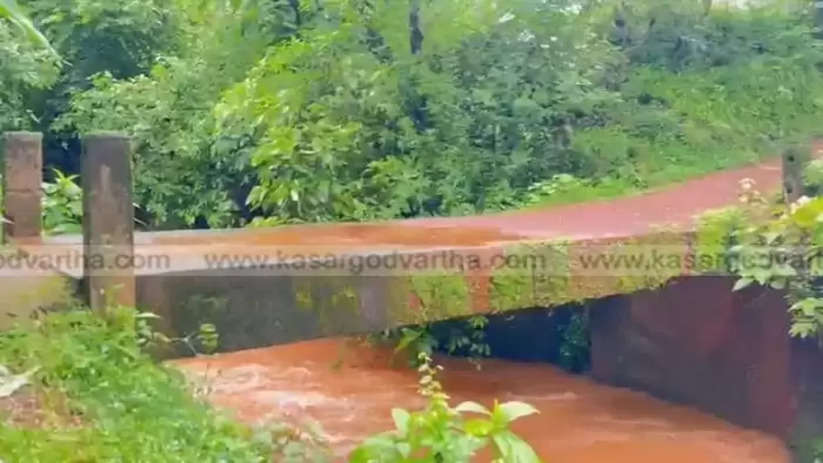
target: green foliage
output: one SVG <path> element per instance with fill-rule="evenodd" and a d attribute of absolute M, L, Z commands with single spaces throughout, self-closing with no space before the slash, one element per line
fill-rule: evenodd
<path fill-rule="evenodd" d="M 562 327 L 561 335 L 561 342 L 559 350 L 559 364 L 568 371 L 579 372 L 585 371 L 590 366 L 590 357 L 591 349 L 589 333 L 589 312 L 585 309 L 580 309 L 571 315 L 569 323 Z"/>
<path fill-rule="evenodd" d="M 416 367 L 421 354 L 432 355 L 439 345 L 439 341 L 434 336 L 429 325 L 408 327 L 387 330 L 381 333 L 377 339 L 378 343 L 386 343 L 395 345 L 393 355 L 405 352 L 408 356 L 409 364 Z"/>
<path fill-rule="evenodd" d="M 817 159 L 810 161 L 803 173 L 804 185 L 807 194 L 811 196 L 818 196 L 823 195 L 823 160 Z"/>
<path fill-rule="evenodd" d="M 811 445 L 812 449 L 812 455 L 813 461 L 817 462 L 819 461 L 823 461 L 823 437 L 813 440 Z"/>
<path fill-rule="evenodd" d="M 579 191 L 587 189 L 591 185 L 588 181 L 577 178 L 569 174 L 556 174 L 549 180 L 536 182 L 528 188 L 528 194 L 524 201 L 526 205 L 544 204 L 558 197 L 558 195 L 574 195 Z"/>
<path fill-rule="evenodd" d="M 221 227 L 239 224 L 249 185 L 255 181 L 250 176 L 250 133 L 247 127 L 216 127 L 212 111 L 224 89 L 244 78 L 249 68 L 265 54 L 266 45 L 291 32 L 287 24 L 294 20 L 282 12 L 284 2 L 264 2 L 271 7 L 256 7 L 258 2 L 243 2 L 243 6 L 233 6 L 239 2 L 181 1 L 177 14 L 182 27 L 178 30 L 179 52 L 156 59 L 146 74 L 120 80 L 118 73 L 101 73 L 92 78 L 92 89 L 75 95 L 72 101 L 72 110 L 58 119 L 54 128 L 66 132 L 85 132 L 103 129 L 124 131 L 134 139 L 135 192 L 138 202 L 148 214 L 150 225 L 156 228 L 176 228 L 203 225 Z"/>
<path fill-rule="evenodd" d="M 627 193 L 772 154 L 778 141 L 815 135 L 823 103 L 823 78 L 816 65 L 823 61 L 820 42 L 811 39 L 812 20 L 800 2 L 778 1 L 744 10 L 717 8 L 707 12 L 697 1 L 673 6 L 661 0 L 584 2 L 516 0 L 502 5 L 491 0 L 426 2 L 419 10 L 420 50 L 411 51 L 407 2 L 305 2 L 294 0 L 178 0 L 174 1 L 28 0 L 25 5 L 65 59 L 57 84 L 49 89 L 58 68 L 45 51 L 15 36 L 11 23 L 0 21 L 0 56 L 0 127 L 48 127 L 63 135 L 47 140 L 50 150 L 72 154 L 76 133 L 105 129 L 126 131 L 135 139 L 135 191 L 146 222 L 153 228 L 209 227 L 333 220 L 358 220 L 467 213 L 606 197 Z"/>
<path fill-rule="evenodd" d="M 407 354 L 410 365 L 417 367 L 419 359 L 421 354 L 431 355 L 437 351 L 467 357 L 479 370 L 481 366 L 480 359 L 491 356 L 491 349 L 486 340 L 486 331 L 489 321 L 487 317 L 480 315 L 463 320 L 459 320 L 396 328 L 384 331 L 372 339 L 375 343 L 394 345 L 394 356 L 403 353 Z"/>
<path fill-rule="evenodd" d="M 283 220 L 347 220 L 435 214 L 458 214 L 550 201 L 595 197 L 632 190 L 752 159 L 771 150 L 770 141 L 809 132 L 817 122 L 823 81 L 814 65 L 821 57 L 819 45 L 808 39 L 811 30 L 805 18 L 776 7 L 705 15 L 701 8 L 680 7 L 671 11 L 651 0 L 631 12 L 631 25 L 657 23 L 651 30 L 633 30 L 630 43 L 609 43 L 611 1 L 572 15 L 555 3 L 509 2 L 504 10 L 482 1 L 476 14 L 465 14 L 452 26 L 436 20 L 459 2 L 447 1 L 423 7 L 426 35 L 420 55 L 410 54 L 402 25 L 408 12 L 389 4 L 357 8 L 347 3 L 333 13 L 317 14 L 299 38 L 275 46 L 242 83 L 227 93 L 217 111 L 222 121 L 242 121 L 256 128 L 259 138 L 251 160 L 259 176 L 248 203 Z"/>
<path fill-rule="evenodd" d="M 741 290 L 755 283 L 786 292 L 791 320 L 790 335 L 802 338 L 818 338 L 823 342 L 823 289 L 820 285 L 820 278 L 823 274 L 820 254 L 823 243 L 823 198 L 818 197 L 811 199 L 804 196 L 797 202 L 788 206 L 782 205 L 776 207 L 764 201 L 748 203 L 732 215 L 737 218 L 719 234 L 731 238 L 725 251 L 730 270 L 740 277 L 733 290 Z M 709 226 L 709 232 L 702 232 L 702 236 L 717 237 L 719 228 Z M 712 243 L 712 250 L 718 247 L 718 243 Z M 718 249 L 713 255 L 723 255 Z"/>
<path fill-rule="evenodd" d="M 491 356 L 491 349 L 486 340 L 486 329 L 489 323 L 488 317 L 478 315 L 469 318 L 457 327 L 451 327 L 445 337 L 445 351 L 450 354 L 455 354 L 467 356 L 470 360 L 474 360 Z"/>
<path fill-rule="evenodd" d="M 82 191 L 76 183 L 78 175 L 67 175 L 57 169 L 53 169 L 53 182 L 43 182 L 44 195 L 43 200 L 43 227 L 46 232 L 52 234 L 81 233 L 82 229 L 81 225 L 83 213 L 82 206 Z"/>
<path fill-rule="evenodd" d="M 57 76 L 58 64 L 53 54 L 46 49 L 35 44 L 20 35 L 11 22 L 0 18 L 0 131 L 29 129 L 36 123 L 37 117 L 27 103 L 26 95 L 35 92 L 52 85 Z"/>
<path fill-rule="evenodd" d="M 542 461 L 528 444 L 510 430 L 510 423 L 520 418 L 539 412 L 531 406 L 521 402 L 496 403 L 491 411 L 475 402 L 463 402 L 452 409 L 437 377 L 442 368 L 434 365 L 428 355 L 420 353 L 420 371 L 419 393 L 429 401 L 422 411 L 411 412 L 397 407 L 391 411 L 397 429 L 369 438 L 352 453 L 349 462 L 355 463 L 430 462 L 469 462 L 476 453 L 489 445 L 494 453 L 494 461 L 502 463 L 536 463 Z M 483 417 L 467 419 L 463 416 L 469 413 Z"/>
<path fill-rule="evenodd" d="M 34 382 L 37 392 L 65 397 L 63 408 L 55 411 L 76 416 L 81 423 L 75 427 L 16 428 L 6 423 L 0 424 L 0 452 L 8 462 L 95 461 L 123 460 L 128 461 L 269 461 L 271 446 L 252 431 L 227 419 L 191 397 L 180 374 L 149 359 L 138 348 L 135 313 L 126 309 L 113 309 L 107 321 L 84 310 L 48 315 L 34 322 L 34 327 L 16 329 L 0 334 L 0 363 L 18 372 L 38 367 Z"/>
<path fill-rule="evenodd" d="M 645 0 L 626 6 L 616 0 L 584 2 L 517 0 L 510 2 L 447 0 L 422 4 L 418 16 L 423 38 L 419 52 L 411 52 L 408 2 L 342 2 L 181 0 L 150 4 L 139 10 L 130 2 L 31 0 L 33 13 L 70 62 L 83 61 L 64 74 L 46 104 L 33 109 L 49 121 L 59 116 L 52 128 L 67 134 L 102 129 L 125 130 L 135 138 L 136 193 L 150 225 L 156 228 L 281 224 L 301 221 L 358 220 L 467 213 L 615 196 L 773 154 L 775 141 L 815 134 L 823 101 L 823 81 L 816 66 L 823 58 L 819 42 L 809 39 L 812 25 L 805 10 L 785 0 L 746 10 L 715 9 L 707 13 L 698 3 L 672 5 L 661 0 Z M 129 51 L 109 59 L 116 47 L 103 46 L 99 55 L 78 58 L 88 42 L 108 44 L 115 36 Z M 59 96 L 72 90 L 71 109 Z M 615 28 L 616 15 L 622 15 L 623 29 Z M 87 76 L 99 71 L 88 90 Z"/>
<path fill-rule="evenodd" d="M 47 234 L 57 234 L 81 233 L 82 211 L 82 191 L 76 182 L 78 175 L 67 175 L 57 169 L 52 169 L 53 181 L 43 183 L 42 215 L 43 227 Z M 3 219 L 2 209 L 3 199 L 2 176 L 0 176 L 0 219 Z"/>
<path fill-rule="evenodd" d="M 697 247 L 696 251 L 698 255 L 715 256 L 722 256 L 728 253 L 729 249 L 736 244 L 735 239 L 736 232 L 741 228 L 744 222 L 744 215 L 738 208 L 729 208 L 724 210 L 710 211 L 702 214 L 699 218 L 698 229 L 696 238 L 697 242 Z M 702 272 L 727 272 L 731 270 L 724 265 L 721 269 L 719 265 L 714 268 L 698 268 Z M 720 260 L 713 260 L 713 263 L 720 263 Z"/>
<path fill-rule="evenodd" d="M 53 53 L 55 53 L 48 41 L 36 27 L 32 23 L 30 19 L 25 15 L 17 4 L 15 0 L 0 0 L 0 19 L 8 21 L 15 26 L 31 41 Z"/>
<path fill-rule="evenodd" d="M 465 356 L 479 367 L 478 359 L 490 356 L 490 348 L 484 339 L 488 320 L 485 316 L 471 316 L 464 319 L 442 322 L 450 318 L 463 317 L 470 313 L 470 299 L 469 288 L 463 275 L 443 273 L 411 276 L 411 285 L 420 305 L 419 312 L 415 314 L 418 325 L 386 330 L 379 335 L 377 341 L 395 345 L 395 355 L 401 352 L 408 353 L 410 363 L 415 366 L 420 354 L 430 355 L 435 351 L 440 350 L 452 355 L 460 355 Z"/>

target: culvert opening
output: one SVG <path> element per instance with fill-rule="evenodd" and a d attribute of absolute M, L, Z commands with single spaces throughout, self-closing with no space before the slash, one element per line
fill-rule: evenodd
<path fill-rule="evenodd" d="M 589 309 L 583 305 L 570 305 L 552 309 L 534 308 L 508 313 L 452 319 L 423 326 L 406 327 L 399 336 L 398 345 L 415 349 L 429 350 L 450 355 L 481 360 L 485 357 L 524 362 L 540 362 L 555 365 L 573 373 L 586 373 L 591 366 L 591 346 Z"/>

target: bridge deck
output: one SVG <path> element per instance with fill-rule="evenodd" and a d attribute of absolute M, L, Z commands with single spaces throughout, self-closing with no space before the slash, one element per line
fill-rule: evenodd
<path fill-rule="evenodd" d="M 147 255 L 167 254 L 174 257 L 170 268 L 142 268 L 137 271 L 145 274 L 204 269 L 208 267 L 202 256 L 206 254 L 247 254 L 274 253 L 279 250 L 287 254 L 310 250 L 316 253 L 348 254 L 398 251 L 409 252 L 492 247 L 510 243 L 559 239 L 571 241 L 589 241 L 640 236 L 662 229 L 686 231 L 693 230 L 696 216 L 707 210 L 719 208 L 735 203 L 740 191 L 740 179 L 753 178 L 761 191 L 773 191 L 779 187 L 781 174 L 779 159 L 754 165 L 710 174 L 678 184 L 637 195 L 615 199 L 544 207 L 527 210 L 463 217 L 428 218 L 357 224 L 319 224 L 284 226 L 275 228 L 224 230 L 152 232 L 137 233 L 135 240 L 136 254 Z M 47 238 L 45 242 L 51 252 L 69 249 L 82 253 L 80 235 Z M 72 276 L 80 277 L 80 269 L 67 269 Z"/>
<path fill-rule="evenodd" d="M 754 179 L 760 191 L 774 191 L 781 183 L 780 161 L 775 159 L 758 164 L 716 173 L 631 197 L 470 217 L 411 219 L 379 223 L 298 225 L 264 229 L 138 233 L 135 238 L 137 305 L 161 314 L 170 332 L 190 332 L 206 321 L 219 325 L 223 347 L 230 351 L 324 336 L 372 332 L 394 326 L 533 307 L 549 307 L 653 287 L 685 273 L 678 268 L 664 272 L 646 268 L 633 275 L 581 271 L 579 254 L 596 252 L 591 247 L 604 246 L 608 253 L 644 238 L 640 246 L 663 245 L 674 255 L 689 253 L 689 234 L 699 213 L 736 203 L 742 178 Z M 31 256 L 81 255 L 81 260 L 55 265 L 59 271 L 76 278 L 82 274 L 82 247 L 79 235 L 49 238 L 43 244 L 21 247 Z M 425 257 L 422 266 L 389 266 L 382 260 L 379 265 L 356 268 L 353 258 L 386 257 Z M 274 266 L 270 263 L 294 263 L 307 256 L 331 256 L 341 261 L 330 267 Z M 524 260 L 525 264 L 501 266 L 500 257 L 541 259 L 542 267 Z M 441 256 L 447 253 L 462 257 L 456 268 Z"/>

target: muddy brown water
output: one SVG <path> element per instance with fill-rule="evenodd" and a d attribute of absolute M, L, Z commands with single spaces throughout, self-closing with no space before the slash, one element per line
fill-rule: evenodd
<path fill-rule="evenodd" d="M 495 399 L 525 401 L 539 409 L 541 414 L 525 418 L 515 424 L 514 429 L 528 440 L 547 463 L 679 463 L 715 462 L 722 463 L 787 463 L 791 459 L 783 443 L 777 438 L 757 431 L 744 429 L 693 409 L 660 401 L 642 393 L 597 384 L 584 376 L 574 376 L 546 364 L 529 364 L 497 360 L 484 360 L 482 372 L 463 359 L 441 358 L 437 360 L 445 367 L 443 382 L 453 401 L 474 400 L 490 406 Z M 236 418 L 252 424 L 278 419 L 298 423 L 320 423 L 340 462 L 366 436 L 392 428 L 390 412 L 392 407 L 419 408 L 425 403 L 416 395 L 416 373 L 402 366 L 390 366 L 390 352 L 349 339 L 313 341 L 219 355 L 212 358 L 187 359 L 175 362 L 201 380 L 207 377 L 213 403 L 232 412 Z"/>

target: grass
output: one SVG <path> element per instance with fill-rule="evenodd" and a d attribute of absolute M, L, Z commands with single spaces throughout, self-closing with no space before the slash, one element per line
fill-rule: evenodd
<path fill-rule="evenodd" d="M 38 368 L 21 397 L 38 404 L 38 420 L 15 420 L 8 416 L 0 422 L 0 454 L 5 462 L 93 462 L 110 461 L 143 462 L 269 462 L 277 450 L 272 433 L 261 429 L 255 430 L 236 422 L 194 397 L 181 373 L 155 361 L 140 350 L 139 321 L 132 310 L 119 309 L 106 321 L 85 310 L 48 314 L 28 326 L 0 333 L 0 363 L 16 373 Z"/>
<path fill-rule="evenodd" d="M 530 209 L 553 205 L 567 204 L 597 200 L 605 200 L 640 194 L 683 182 L 719 171 L 743 167 L 777 157 L 779 153 L 778 143 L 774 143 L 770 146 L 762 148 L 759 152 L 731 150 L 720 152 L 715 157 L 703 158 L 697 150 L 687 150 L 686 159 L 675 159 L 665 164 L 658 160 L 650 166 L 637 165 L 636 168 L 643 170 L 642 174 L 633 178 L 608 176 L 597 179 L 577 178 L 548 194 L 535 193 L 528 197 L 523 208 Z M 810 132 L 809 138 L 819 138 L 818 132 Z"/>

